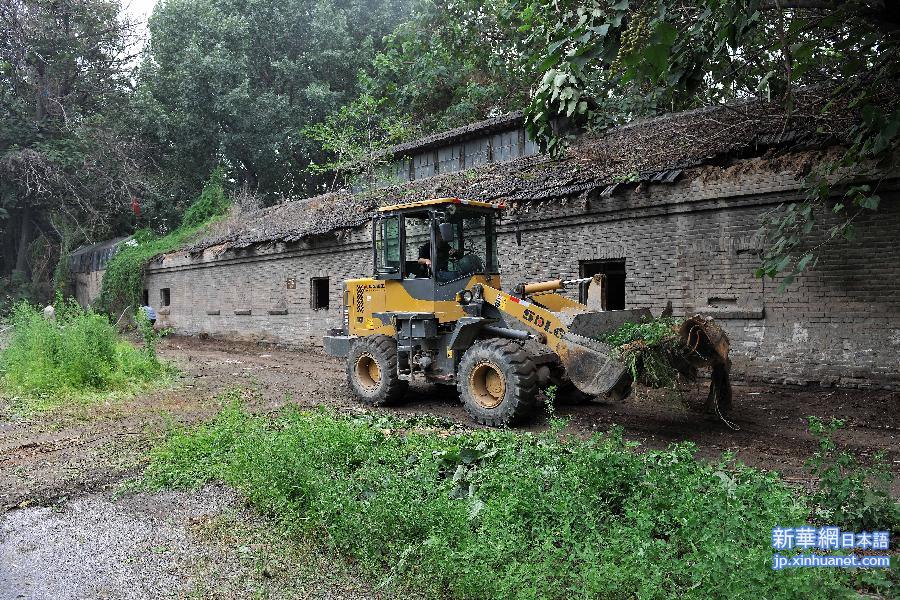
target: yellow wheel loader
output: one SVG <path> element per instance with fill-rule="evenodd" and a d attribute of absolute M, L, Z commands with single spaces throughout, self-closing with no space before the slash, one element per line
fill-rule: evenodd
<path fill-rule="evenodd" d="M 652 318 L 648 309 L 605 311 L 603 277 L 519 284 L 509 293 L 502 291 L 498 260 L 496 226 L 504 205 L 450 198 L 381 207 L 373 221 L 374 277 L 346 281 L 343 290 L 343 327 L 331 330 L 324 340 L 327 353 L 346 358 L 348 382 L 354 393 L 366 404 L 379 405 L 400 402 L 413 378 L 456 386 L 468 414 L 479 423 L 493 426 L 521 424 L 536 410 L 538 390 L 544 386 L 573 387 L 590 397 L 624 398 L 631 390 L 632 373 L 600 339 L 625 324 Z M 730 400 L 728 381 L 728 339 L 712 321 L 698 316 L 684 324 L 681 334 L 692 355 L 680 358 L 679 371 L 687 374 L 704 365 L 714 369 L 709 399 L 719 408 Z M 586 306 L 556 292 L 577 286 L 587 286 Z"/>

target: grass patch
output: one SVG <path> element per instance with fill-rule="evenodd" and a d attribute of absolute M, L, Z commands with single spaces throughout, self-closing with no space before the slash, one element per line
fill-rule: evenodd
<path fill-rule="evenodd" d="M 291 407 L 274 417 L 249 416 L 236 402 L 209 425 L 173 432 L 167 442 L 152 451 L 143 486 L 194 488 L 218 480 L 238 488 L 258 510 L 274 518 L 288 533 L 315 540 L 352 559 L 365 572 L 389 586 L 408 586 L 432 597 L 471 598 L 737 598 L 842 597 L 857 584 L 852 573 L 826 569 L 772 571 L 771 528 L 805 523 L 810 515 L 809 498 L 771 474 L 736 464 L 727 456 L 714 465 L 696 461 L 692 444 L 679 444 L 665 451 L 636 452 L 618 431 L 584 440 L 561 435 L 558 429 L 542 434 L 489 430 L 461 432 L 434 426 L 433 421 L 400 420 L 370 415 L 348 417 L 326 411 L 304 412 Z"/>
<path fill-rule="evenodd" d="M 191 524 L 190 529 L 192 536 L 203 543 L 203 547 L 212 551 L 194 556 L 190 566 L 189 579 L 198 583 L 185 598 L 375 598 L 373 591 L 344 559 L 332 552 L 326 552 L 315 540 L 307 539 L 299 540 L 282 529 L 270 527 L 268 520 L 253 513 L 252 509 L 231 509 L 210 517 L 202 517 Z"/>
<path fill-rule="evenodd" d="M 6 395 L 12 397 L 12 408 L 21 412 L 40 412 L 67 402 L 87 403 L 118 396 L 126 396 L 170 380 L 175 372 L 172 366 L 157 359 L 150 348 L 138 348 L 120 338 L 106 316 L 82 308 L 74 301 L 57 301 L 55 320 L 46 320 L 41 310 L 26 303 L 16 305 L 10 317 L 11 335 L 6 346 L 0 352 L 0 385 Z"/>

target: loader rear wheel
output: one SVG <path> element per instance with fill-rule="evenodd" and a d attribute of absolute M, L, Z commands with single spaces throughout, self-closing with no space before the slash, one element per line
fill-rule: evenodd
<path fill-rule="evenodd" d="M 383 334 L 355 340 L 347 357 L 347 376 L 350 387 L 361 401 L 370 405 L 379 406 L 398 402 L 406 392 L 408 385 L 407 381 L 399 379 L 397 365 L 397 344 L 393 338 Z"/>
<path fill-rule="evenodd" d="M 479 342 L 468 349 L 462 358 L 457 379 L 457 386 L 466 411 L 474 421 L 491 426 L 514 425 L 526 421 L 533 413 L 536 407 L 537 383 L 536 369 L 526 350 L 517 342 L 505 339 L 492 339 Z"/>

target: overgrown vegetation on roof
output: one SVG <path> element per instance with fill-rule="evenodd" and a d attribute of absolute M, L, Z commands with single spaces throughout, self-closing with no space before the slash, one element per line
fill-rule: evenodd
<path fill-rule="evenodd" d="M 182 225 L 170 233 L 160 236 L 146 229 L 137 232 L 132 239 L 120 245 L 115 255 L 108 261 L 102 281 L 101 291 L 97 301 L 99 308 L 111 314 L 132 311 L 143 304 L 143 281 L 145 268 L 154 258 L 185 246 L 202 232 L 204 228 L 227 212 L 231 205 L 225 194 L 223 184 L 223 171 L 218 167 L 211 174 L 199 197 L 185 212 Z"/>
<path fill-rule="evenodd" d="M 363 224 L 378 205 L 450 196 L 491 201 L 503 200 L 512 205 L 524 206 L 536 202 L 559 202 L 597 194 L 610 184 L 621 182 L 624 174 L 630 180 L 667 170 L 691 168 L 735 156 L 761 156 L 774 150 L 786 153 L 814 147 L 813 155 L 795 165 L 798 181 L 829 144 L 844 142 L 854 122 L 852 110 L 837 102 L 817 120 L 793 122 L 787 130 L 777 103 L 757 101 L 677 113 L 640 121 L 600 133 L 586 135 L 574 142 L 563 157 L 557 160 L 541 155 L 521 158 L 352 194 L 348 191 L 335 192 L 299 201 L 288 202 L 241 216 L 219 231 L 213 230 L 188 248 L 193 253 L 214 246 L 244 248 L 260 243 L 297 241 L 303 238 Z M 797 110 L 815 112 L 823 109 L 824 96 L 814 90 L 795 94 Z M 777 166 L 777 156 L 769 156 Z"/>

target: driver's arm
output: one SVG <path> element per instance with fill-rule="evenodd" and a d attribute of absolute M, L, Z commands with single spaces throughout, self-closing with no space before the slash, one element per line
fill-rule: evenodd
<path fill-rule="evenodd" d="M 430 255 L 431 253 L 431 246 L 429 241 L 419 247 L 419 257 L 417 263 L 425 265 L 429 267 L 432 265 Z"/>

